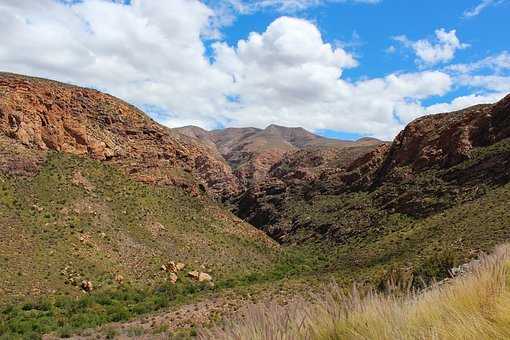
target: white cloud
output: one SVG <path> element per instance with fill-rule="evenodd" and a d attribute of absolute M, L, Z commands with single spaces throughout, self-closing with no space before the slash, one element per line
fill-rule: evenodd
<path fill-rule="evenodd" d="M 470 9 L 466 10 L 463 14 L 464 17 L 467 18 L 478 16 L 482 11 L 491 6 L 502 4 L 505 0 L 481 0 L 481 2 L 476 6 Z"/>
<path fill-rule="evenodd" d="M 322 5 L 328 3 L 344 3 L 348 2 L 366 4 L 377 4 L 383 0 L 254 0 L 256 1 L 248 0 L 223 0 L 218 3 L 220 7 L 226 4 L 238 13 L 245 14 L 257 11 L 271 8 L 281 12 L 294 12 L 304 10 L 311 7 Z M 214 1 L 208 0 L 212 3 Z M 217 0 L 215 4 L 218 4 Z"/>
<path fill-rule="evenodd" d="M 504 51 L 496 55 L 489 56 L 481 60 L 472 63 L 464 64 L 457 64 L 449 65 L 446 69 L 450 71 L 462 73 L 467 73 L 477 71 L 483 69 L 488 69 L 497 73 L 499 73 L 506 70 L 510 70 L 510 54 L 508 51 Z"/>
<path fill-rule="evenodd" d="M 395 46 L 391 45 L 389 47 L 385 49 L 385 51 L 386 53 L 391 54 L 395 53 L 397 50 Z"/>
<path fill-rule="evenodd" d="M 424 72 L 405 74 L 392 74 L 382 78 L 372 79 L 351 83 L 341 78 L 343 69 L 357 66 L 357 62 L 352 55 L 340 48 L 335 48 L 324 42 L 316 26 L 307 21 L 288 17 L 282 17 L 273 22 L 264 33 L 252 33 L 247 40 L 242 40 L 234 47 L 221 43 L 215 44 L 216 58 L 215 66 L 232 76 L 236 81 L 232 89 L 239 101 L 232 104 L 229 120 L 230 125 L 263 127 L 269 123 L 276 123 L 293 126 L 298 125 L 310 129 L 328 129 L 358 131 L 388 138 L 402 128 L 402 123 L 394 116 L 409 104 L 434 95 L 442 95 L 452 87 L 451 77 L 442 72 Z M 407 122 L 407 117 L 403 117 L 403 121 Z"/>
<path fill-rule="evenodd" d="M 461 96 L 454 99 L 448 103 L 441 103 L 429 106 L 425 109 L 426 113 L 430 114 L 437 113 L 450 112 L 466 108 L 467 107 L 479 104 L 489 104 L 494 103 L 498 101 L 504 97 L 508 93 L 496 92 L 497 93 L 483 94 L 474 94 L 465 96 Z"/>
<path fill-rule="evenodd" d="M 444 70 L 451 74 L 458 86 L 474 89 L 481 93 L 489 93 L 489 97 L 493 96 L 490 92 L 497 94 L 510 92 L 510 75 L 508 71 L 510 70 L 510 52 L 504 51 L 498 54 L 489 56 L 483 59 L 471 63 L 463 64 L 455 64 L 447 66 Z"/>
<path fill-rule="evenodd" d="M 436 41 L 432 42 L 427 39 L 423 39 L 416 41 L 411 41 L 404 35 L 394 37 L 394 40 L 401 42 L 405 46 L 413 49 L 417 57 L 417 62 L 429 66 L 450 61 L 454 58 L 456 51 L 462 49 L 469 47 L 469 44 L 461 43 L 456 34 L 456 30 L 447 31 L 443 28 L 435 30 Z"/>
<path fill-rule="evenodd" d="M 73 4 L 65 4 L 51 0 L 31 1 L 3 0 L 0 5 L 0 66 L 3 70 L 52 78 L 97 87 L 134 103 L 149 103 L 163 108 L 167 111 L 200 118 L 212 125 L 211 116 L 227 105 L 223 93 L 231 83 L 230 77 L 211 66 L 204 54 L 203 36 L 211 34 L 210 18 L 214 15 L 213 11 L 198 1 L 184 0 L 161 1 L 133 0 L 129 6 L 109 1 L 87 0 Z"/>
<path fill-rule="evenodd" d="M 458 84 L 464 86 L 469 87 L 482 88 L 486 90 L 494 91 L 499 92 L 505 92 L 510 93 L 510 77 L 506 76 L 484 75 L 463 75 L 458 78 Z"/>

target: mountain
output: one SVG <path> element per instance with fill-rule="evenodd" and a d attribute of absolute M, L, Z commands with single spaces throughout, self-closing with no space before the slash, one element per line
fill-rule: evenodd
<path fill-rule="evenodd" d="M 176 335 L 180 327 L 191 327 L 185 335 L 193 335 L 195 326 L 218 321 L 226 315 L 239 314 L 239 306 L 273 300 L 288 302 L 317 290 L 324 282 L 336 281 L 342 290 L 354 282 L 382 289 L 388 281 L 409 283 L 418 288 L 449 275 L 450 270 L 510 239 L 510 95 L 495 104 L 479 105 L 454 112 L 422 117 L 410 123 L 391 144 L 367 137 L 353 142 L 320 137 L 303 129 L 270 125 L 266 129 L 236 128 L 208 131 L 192 126 L 172 130 L 157 124 L 135 107 L 101 92 L 42 79 L 0 72 L 0 294 L 0 338 L 68 337 L 80 330 L 102 326 L 130 337 L 145 329 L 147 337 Z M 97 329 L 81 332 L 96 336 Z M 178 271 L 177 263 L 186 265 Z"/>
<path fill-rule="evenodd" d="M 388 215 L 398 213 L 418 218 L 426 217 L 480 196 L 485 192 L 508 182 L 510 170 L 508 147 L 510 96 L 493 105 L 479 105 L 456 112 L 422 117 L 411 123 L 398 135 L 392 145 L 382 144 L 371 150 L 356 152 L 349 158 L 349 151 L 356 148 L 342 149 L 339 155 L 343 156 L 324 168 L 324 160 L 319 153 L 302 151 L 290 155 L 272 168 L 266 181 L 250 188 L 237 202 L 239 216 L 262 228 L 281 241 L 293 238 L 298 230 L 302 229 L 328 235 L 345 242 L 344 228 L 361 227 L 358 218 L 348 222 L 349 226 L 342 226 L 340 221 L 321 222 L 312 220 L 307 214 L 306 223 L 292 213 L 297 202 L 309 211 L 315 202 L 325 198 L 343 200 L 355 193 L 362 195 L 376 211 Z M 377 228 L 381 219 L 366 221 L 366 229 Z M 321 219 L 328 219 L 325 214 Z"/>
<path fill-rule="evenodd" d="M 194 140 L 178 135 L 154 122 L 139 110 L 112 96 L 92 90 L 41 79 L 2 73 L 0 77 L 0 264 L 0 303 L 29 297 L 67 294 L 71 296 L 81 296 L 80 284 L 83 280 L 92 282 L 96 290 L 113 289 L 118 286 L 117 278 L 134 287 L 149 287 L 167 282 L 168 274 L 160 268 L 172 261 L 181 261 L 191 270 L 207 271 L 217 282 L 266 266 L 275 259 L 278 246 L 263 233 L 231 214 L 202 191 L 216 197 L 239 190 L 236 180 L 225 161 L 212 155 L 208 149 Z M 187 279 L 180 277 L 184 286 Z"/>
<path fill-rule="evenodd" d="M 347 147 L 360 146 L 373 146 L 384 143 L 376 139 L 363 138 L 358 141 L 346 141 L 322 137 L 309 132 L 302 128 L 290 128 L 272 124 L 264 129 L 250 128 L 228 128 L 219 130 L 207 131 L 198 127 L 190 126 L 174 129 L 179 133 L 199 140 L 209 146 L 215 145 L 218 151 L 230 165 L 237 176 L 246 186 L 264 181 L 272 166 L 277 163 L 287 155 L 306 149 L 314 150 L 331 148 L 337 150 Z"/>
<path fill-rule="evenodd" d="M 78 155 L 86 156 L 118 166 L 129 176 L 147 183 L 154 183 L 178 185 L 196 194 L 203 189 L 217 197 L 239 191 L 240 187 L 230 168 L 223 159 L 211 154 L 207 148 L 191 139 L 175 133 L 153 121 L 138 109 L 109 95 L 94 90 L 81 88 L 46 80 L 0 73 L 0 135 L 3 136 L 2 149 L 7 150 L 6 145 L 11 145 L 14 138 L 17 142 L 15 148 L 22 147 L 30 151 L 39 150 L 43 155 L 48 149 Z M 24 159 L 18 159 L 17 152 L 13 152 L 2 159 L 8 159 L 11 164 L 2 164 L 4 168 L 23 167 Z"/>
<path fill-rule="evenodd" d="M 448 276 L 450 268 L 463 263 L 501 243 L 507 242 L 510 237 L 510 122 L 510 95 L 495 104 L 479 105 L 455 112 L 422 117 L 409 124 L 396 138 L 392 145 L 381 145 L 360 157 L 344 158 L 344 163 L 310 174 L 296 169 L 295 162 L 283 162 L 273 168 L 265 182 L 250 188 L 235 201 L 237 215 L 263 230 L 282 244 L 314 248 L 318 256 L 328 259 L 323 270 L 341 271 L 346 275 L 369 278 L 369 282 L 383 282 L 389 278 L 404 281 L 414 278 L 413 284 Z"/>

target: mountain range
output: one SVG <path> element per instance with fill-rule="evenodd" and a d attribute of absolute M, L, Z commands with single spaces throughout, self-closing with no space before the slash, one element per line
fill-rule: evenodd
<path fill-rule="evenodd" d="M 135 107 L 100 91 L 19 75 L 0 72 L 0 265 L 0 304 L 5 307 L 0 314 L 0 335 L 10 338 L 48 335 L 59 336 L 111 323 L 133 322 L 153 311 L 181 319 L 171 312 L 183 305 L 205 301 L 201 318 L 193 316 L 175 323 L 189 330 L 189 325 L 220 319 L 247 303 L 297 297 L 333 279 L 343 288 L 355 282 L 382 288 L 388 280 L 404 280 L 416 288 L 447 277 L 451 269 L 510 239 L 510 95 L 495 104 L 478 105 L 454 112 L 425 116 L 410 123 L 391 143 L 367 137 L 352 142 L 325 138 L 302 129 L 271 125 L 266 128 L 230 128 L 208 131 L 192 126 L 170 129 L 159 124 Z M 209 307 L 219 300 L 226 302 L 220 313 Z"/>
<path fill-rule="evenodd" d="M 376 139 L 364 138 L 357 141 L 349 141 L 322 137 L 309 132 L 302 128 L 290 128 L 272 124 L 264 129 L 250 128 L 229 128 L 211 131 L 207 131 L 195 126 L 189 126 L 173 129 L 179 133 L 194 138 L 210 147 L 216 152 L 222 156 L 245 187 L 255 183 L 263 182 L 271 168 L 271 167 L 287 156 L 301 150 L 314 150 L 319 152 L 329 150 L 337 150 L 363 146 L 374 146 L 384 143 Z"/>

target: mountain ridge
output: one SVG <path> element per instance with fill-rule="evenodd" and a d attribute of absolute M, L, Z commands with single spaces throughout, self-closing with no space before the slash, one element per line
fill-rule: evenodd
<path fill-rule="evenodd" d="M 148 183 L 167 183 L 181 186 L 198 195 L 202 189 L 217 197 L 240 191 L 239 183 L 223 159 L 212 154 L 200 144 L 156 123 L 137 108 L 114 97 L 95 90 L 82 88 L 48 80 L 5 73 L 0 73 L 0 94 L 2 98 L 0 105 L 0 133 L 15 140 L 27 149 L 37 149 L 42 151 L 53 150 L 79 155 L 87 155 L 94 159 L 116 164 L 133 177 Z"/>
<path fill-rule="evenodd" d="M 361 138 L 356 141 L 351 141 L 328 138 L 314 134 L 300 127 L 286 127 L 274 124 L 270 124 L 264 129 L 250 127 L 244 128 L 228 128 L 208 131 L 196 126 L 188 126 L 172 129 L 177 132 L 199 140 L 209 146 L 215 145 L 218 152 L 233 169 L 238 178 L 243 182 L 245 187 L 264 181 L 272 166 L 288 155 L 309 148 L 337 149 L 346 147 L 365 146 L 383 144 L 384 142 L 374 138 Z"/>

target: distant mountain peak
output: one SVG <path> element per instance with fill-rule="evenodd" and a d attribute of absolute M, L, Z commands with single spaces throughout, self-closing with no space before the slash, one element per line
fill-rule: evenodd
<path fill-rule="evenodd" d="M 247 185 L 264 179 L 272 166 L 281 160 L 285 155 L 294 153 L 309 148 L 334 149 L 333 153 L 339 152 L 338 150 L 345 147 L 378 145 L 383 142 L 373 138 L 364 138 L 357 141 L 347 141 L 320 136 L 300 127 L 288 127 L 272 123 L 263 129 L 250 127 L 244 128 L 235 127 L 208 131 L 194 126 L 190 126 L 174 129 L 174 131 L 199 140 L 216 150 L 230 165 L 240 180 Z"/>

